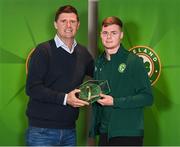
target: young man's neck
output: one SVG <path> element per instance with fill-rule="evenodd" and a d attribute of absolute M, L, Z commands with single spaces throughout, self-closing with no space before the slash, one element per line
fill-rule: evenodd
<path fill-rule="evenodd" d="M 105 48 L 107 49 L 105 49 L 106 55 L 107 60 L 110 60 L 111 59 L 111 55 L 116 54 L 118 51 L 120 47 L 120 45 L 115 48 L 111 49 L 109 49 Z"/>

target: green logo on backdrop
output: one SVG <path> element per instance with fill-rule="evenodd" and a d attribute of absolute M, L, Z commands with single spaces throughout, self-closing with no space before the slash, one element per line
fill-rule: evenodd
<path fill-rule="evenodd" d="M 160 75 L 161 71 L 161 63 L 159 58 L 155 52 L 154 50 L 149 47 L 145 46 L 136 46 L 132 48 L 131 47 L 130 51 L 142 58 L 148 73 L 148 75 L 150 79 L 151 85 L 154 85 L 158 79 Z"/>

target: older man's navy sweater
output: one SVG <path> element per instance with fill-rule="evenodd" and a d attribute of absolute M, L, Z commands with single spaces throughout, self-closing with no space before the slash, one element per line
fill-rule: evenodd
<path fill-rule="evenodd" d="M 26 93 L 30 97 L 26 113 L 29 119 L 29 123 L 31 126 L 49 128 L 75 128 L 75 121 L 77 120 L 79 112 L 78 108 L 74 108 L 68 105 L 63 105 L 65 94 L 71 91 L 79 86 L 82 82 L 85 76 L 88 75 L 92 76 L 93 72 L 93 60 L 87 49 L 83 47 L 78 44 L 75 48 L 73 53 L 71 54 L 65 51 L 64 49 L 56 47 L 54 40 L 50 40 L 41 44 L 37 46 L 31 57 L 29 64 L 29 71 L 27 76 Z"/>

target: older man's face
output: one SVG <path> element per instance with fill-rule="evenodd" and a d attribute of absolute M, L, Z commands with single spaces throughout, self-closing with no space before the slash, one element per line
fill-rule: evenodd
<path fill-rule="evenodd" d="M 54 23 L 55 27 L 57 30 L 58 35 L 60 36 L 62 40 L 73 39 L 74 39 L 75 36 L 80 24 L 78 20 L 77 21 L 77 17 L 76 14 L 72 13 L 63 13 L 61 14 L 60 14 L 57 21 L 55 22 Z"/>

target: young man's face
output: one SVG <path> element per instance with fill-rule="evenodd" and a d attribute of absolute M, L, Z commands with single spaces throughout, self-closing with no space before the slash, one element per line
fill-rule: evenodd
<path fill-rule="evenodd" d="M 80 24 L 78 20 L 77 21 L 77 17 L 76 14 L 72 13 L 61 13 L 58 18 L 58 20 L 54 22 L 54 25 L 57 30 L 58 35 L 62 38 L 61 39 L 65 40 L 68 39 L 74 39 L 75 36 Z"/>
<path fill-rule="evenodd" d="M 117 48 L 120 44 L 120 42 L 123 37 L 123 32 L 121 32 L 121 30 L 119 26 L 115 24 L 112 25 L 111 25 L 104 27 L 104 26 L 102 27 L 101 36 L 102 42 L 106 50 L 112 50 Z"/>

